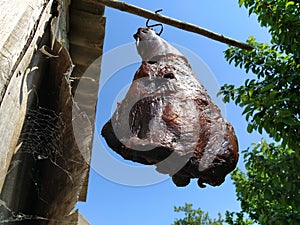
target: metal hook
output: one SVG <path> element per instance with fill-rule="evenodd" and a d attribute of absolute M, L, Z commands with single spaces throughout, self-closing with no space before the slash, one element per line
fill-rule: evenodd
<path fill-rule="evenodd" d="M 149 23 L 150 19 L 147 19 L 146 23 L 146 27 L 149 28 L 159 26 L 161 27 L 161 29 L 159 33 L 156 33 L 159 37 L 163 31 L 164 28 L 162 23 L 158 23 L 151 25 L 149 25 Z M 155 12 L 156 14 L 164 10 L 162 9 L 157 10 Z"/>

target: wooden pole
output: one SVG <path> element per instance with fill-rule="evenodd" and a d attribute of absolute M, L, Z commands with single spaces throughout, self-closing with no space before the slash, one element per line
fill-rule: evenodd
<path fill-rule="evenodd" d="M 169 17 L 159 14 L 153 12 L 124 2 L 113 0 L 98 0 L 99 4 L 123 11 L 140 16 L 145 18 L 150 19 L 179 28 L 180 29 L 188 31 L 202 35 L 206 37 L 226 44 L 240 48 L 246 50 L 251 50 L 255 48 L 247 43 L 240 42 L 231 38 L 222 35 L 200 27 L 190 23 L 185 22 Z"/>

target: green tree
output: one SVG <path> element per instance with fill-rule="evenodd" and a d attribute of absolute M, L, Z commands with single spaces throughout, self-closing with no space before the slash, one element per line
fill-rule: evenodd
<path fill-rule="evenodd" d="M 244 173 L 240 168 L 232 172 L 232 178 L 236 187 L 237 196 L 241 203 L 242 212 L 227 212 L 225 221 L 219 216 L 219 220 L 212 220 L 200 210 L 192 210 L 190 204 L 176 209 L 185 212 L 185 218 L 176 221 L 173 225 L 196 224 L 214 224 L 245 225 L 257 223 L 263 225 L 280 225 L 284 224 L 295 225 L 300 225 L 300 175 L 299 171 L 300 165 L 300 2 L 285 0 L 239 0 L 239 5 L 247 8 L 250 14 L 256 14 L 261 26 L 268 28 L 271 35 L 270 44 L 258 43 L 253 36 L 246 41 L 254 47 L 253 51 L 242 50 L 235 47 L 229 47 L 225 52 L 225 58 L 235 66 L 243 69 L 246 73 L 252 72 L 254 78 L 245 80 L 244 84 L 238 87 L 230 84 L 224 85 L 220 90 L 225 102 L 234 101 L 234 103 L 243 108 L 243 113 L 248 123 L 247 129 L 249 133 L 256 131 L 262 134 L 264 130 L 275 142 L 269 143 L 263 140 L 243 151 L 246 170 Z M 245 214 L 251 218 L 245 220 Z M 204 223 L 200 218 L 205 218 Z"/>
<path fill-rule="evenodd" d="M 236 66 L 244 68 L 247 73 L 250 71 L 257 76 L 252 79 L 247 79 L 243 85 L 239 87 L 232 85 L 224 85 L 221 90 L 224 95 L 224 101 L 234 100 L 236 104 L 244 108 L 244 113 L 249 124 L 248 131 L 257 130 L 261 133 L 264 129 L 275 141 L 282 141 L 283 146 L 287 144 L 295 149 L 299 148 L 299 141 L 296 141 L 300 134 L 300 124 L 299 120 L 300 116 L 300 79 L 299 75 L 300 67 L 299 61 L 300 47 L 300 3 L 287 4 L 291 1 L 273 1 L 266 0 L 262 1 L 258 1 L 250 7 L 248 3 L 253 1 L 240 1 L 250 8 L 250 11 L 257 13 L 262 25 L 269 26 L 272 37 L 271 41 L 272 45 L 257 43 L 253 37 L 249 38 L 248 43 L 256 48 L 252 51 L 244 51 L 231 46 L 225 53 L 225 57 L 230 63 L 234 62 Z M 272 6 L 266 5 L 262 3 L 270 2 Z M 278 22 L 273 24 L 273 21 Z M 293 15 L 297 13 L 296 17 Z"/>
<path fill-rule="evenodd" d="M 185 204 L 185 206 L 175 207 L 174 206 L 174 211 L 177 212 L 184 212 L 184 217 L 180 219 L 176 219 L 174 223 L 171 225 L 225 225 L 223 224 L 232 225 L 252 225 L 253 223 L 252 221 L 248 219 L 244 219 L 244 216 L 242 212 L 238 213 L 231 213 L 227 212 L 226 214 L 226 218 L 222 219 L 220 212 L 217 219 L 213 219 L 209 217 L 208 213 L 203 212 L 201 209 L 194 209 L 192 208 L 192 204 Z"/>
<path fill-rule="evenodd" d="M 248 213 L 251 218 L 261 224 L 300 224 L 300 192 L 299 188 L 300 182 L 300 175 L 298 170 L 299 166 L 299 158 L 295 157 L 295 153 L 292 149 L 285 148 L 280 145 L 277 146 L 273 143 L 268 145 L 265 140 L 261 143 L 255 145 L 253 149 L 249 149 L 245 151 L 245 157 L 247 173 L 245 173 L 240 170 L 235 170 L 232 176 L 235 184 L 238 198 L 241 202 L 241 206 L 244 212 Z"/>
<path fill-rule="evenodd" d="M 231 47 L 225 51 L 225 57 L 229 62 L 244 69 L 248 74 L 249 70 L 255 75 L 253 79 L 247 79 L 244 84 L 239 87 L 232 85 L 224 85 L 221 89 L 225 102 L 233 101 L 244 109 L 243 113 L 248 121 L 248 132 L 255 130 L 261 133 L 265 131 L 276 142 L 268 144 L 265 140 L 244 151 L 244 158 L 247 172 L 243 172 L 239 169 L 235 171 L 232 176 L 235 184 L 238 198 L 241 202 L 242 211 L 249 214 L 250 218 L 262 225 L 277 224 L 300 224 L 300 174 L 298 170 L 300 166 L 300 48 L 300 3 L 295 1 L 281 0 L 240 0 L 239 4 L 244 6 L 252 13 L 256 14 L 261 25 L 268 28 L 271 35 L 271 45 L 256 42 L 254 38 L 250 37 L 247 42 L 256 48 L 250 52 Z M 228 217 L 232 216 L 228 212 Z"/>
<path fill-rule="evenodd" d="M 217 219 L 211 219 L 208 214 L 208 213 L 203 212 L 201 209 L 194 209 L 192 208 L 192 204 L 185 204 L 185 206 L 175 207 L 174 206 L 174 211 L 177 212 L 184 212 L 184 218 L 180 219 L 176 219 L 174 223 L 171 225 L 222 225 L 224 221 L 222 220 L 220 213 L 218 216 L 220 217 Z"/>

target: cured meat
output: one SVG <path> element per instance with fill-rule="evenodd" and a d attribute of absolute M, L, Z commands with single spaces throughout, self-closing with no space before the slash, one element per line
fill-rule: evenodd
<path fill-rule="evenodd" d="M 139 28 L 135 36 L 138 53 L 142 59 L 142 64 L 135 74 L 132 84 L 124 99 L 118 106 L 112 117 L 104 126 L 102 130 L 102 135 L 105 139 L 109 147 L 126 159 L 149 165 L 156 165 L 157 171 L 171 176 L 176 186 L 185 186 L 189 184 L 191 178 L 198 178 L 199 187 L 205 187 L 204 183 L 217 186 L 223 183 L 226 175 L 235 168 L 238 158 L 238 144 L 233 128 L 222 116 L 219 109 L 212 101 L 205 89 L 195 76 L 187 60 L 180 52 L 157 35 L 151 28 Z"/>

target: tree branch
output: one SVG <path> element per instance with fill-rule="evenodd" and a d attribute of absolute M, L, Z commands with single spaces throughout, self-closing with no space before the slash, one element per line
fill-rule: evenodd
<path fill-rule="evenodd" d="M 195 25 L 190 23 L 185 22 L 155 13 L 150 11 L 124 2 L 113 0 L 98 0 L 99 3 L 103 5 L 123 11 L 140 16 L 145 18 L 150 19 L 179 28 L 180 29 L 188 31 L 199 34 L 214 40 L 233 46 L 246 50 L 250 50 L 255 49 L 251 45 L 241 42 L 214 32 L 208 30 Z"/>

